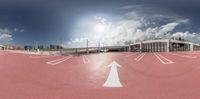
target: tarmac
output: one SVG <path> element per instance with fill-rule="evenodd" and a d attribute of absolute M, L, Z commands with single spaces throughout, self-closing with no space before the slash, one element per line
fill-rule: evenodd
<path fill-rule="evenodd" d="M 16 53 L 7 51 L 0 51 L 0 99 L 200 99 L 200 52 L 174 52 L 150 53 L 128 52 L 122 52 L 102 53 L 83 55 L 76 56 L 72 55 L 64 56 L 57 56 L 33 54 Z"/>

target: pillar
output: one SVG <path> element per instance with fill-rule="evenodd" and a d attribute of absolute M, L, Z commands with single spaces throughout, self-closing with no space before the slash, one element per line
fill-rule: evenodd
<path fill-rule="evenodd" d="M 190 43 L 190 51 L 194 51 L 194 47 L 193 43 Z"/>
<path fill-rule="evenodd" d="M 156 44 L 154 42 L 153 45 L 153 52 L 157 51 L 155 49 Z"/>
<path fill-rule="evenodd" d="M 157 52 L 157 43 L 155 42 L 154 44 L 155 48 L 155 52 Z"/>
<path fill-rule="evenodd" d="M 167 40 L 167 47 L 166 45 L 167 50 L 165 51 L 169 52 L 170 46 L 170 40 Z"/>
<path fill-rule="evenodd" d="M 143 49 L 142 45 L 142 42 L 140 42 L 140 52 L 142 52 L 142 47 Z"/>
<path fill-rule="evenodd" d="M 130 53 L 131 51 L 131 45 L 129 43 L 128 50 Z"/>

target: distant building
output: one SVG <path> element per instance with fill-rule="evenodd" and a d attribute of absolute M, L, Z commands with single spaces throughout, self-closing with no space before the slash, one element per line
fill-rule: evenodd
<path fill-rule="evenodd" d="M 19 46 L 8 44 L 9 45 L 4 45 L 4 49 L 7 50 L 19 50 L 23 49 Z"/>
<path fill-rule="evenodd" d="M 132 51 L 147 52 L 167 52 L 184 51 L 195 51 L 200 50 L 200 46 L 199 44 L 195 44 L 189 41 L 181 39 L 181 38 L 177 39 L 160 39 L 152 40 L 148 40 L 137 42 L 133 44 L 130 45 L 128 49 L 130 50 L 128 51 Z"/>
<path fill-rule="evenodd" d="M 25 45 L 24 48 L 26 51 L 32 50 L 33 48 L 33 47 L 29 45 Z"/>
<path fill-rule="evenodd" d="M 2 45 L 0 45 L 0 50 L 4 50 L 4 46 Z"/>
<path fill-rule="evenodd" d="M 43 50 L 44 48 L 44 46 L 43 45 L 39 45 L 38 48 L 38 49 Z"/>
<path fill-rule="evenodd" d="M 58 50 L 64 48 L 62 46 L 58 45 L 50 45 L 49 49 L 50 48 L 52 50 Z"/>

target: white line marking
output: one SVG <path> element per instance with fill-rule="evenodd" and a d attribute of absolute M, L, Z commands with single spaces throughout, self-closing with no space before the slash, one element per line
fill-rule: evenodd
<path fill-rule="evenodd" d="M 54 56 L 28 56 L 31 58 L 45 58 L 52 57 Z"/>
<path fill-rule="evenodd" d="M 144 54 L 141 54 L 137 57 L 135 59 L 136 61 L 140 61 L 146 54 L 147 53 L 142 53 Z"/>
<path fill-rule="evenodd" d="M 168 59 L 167 58 L 163 56 L 158 53 L 156 54 L 163 58 L 168 62 L 165 63 L 169 64 L 174 63 L 172 60 Z"/>
<path fill-rule="evenodd" d="M 61 58 L 54 60 L 47 62 L 50 63 L 51 63 L 59 61 L 65 59 L 67 57 L 62 57 L 64 58 Z"/>
<path fill-rule="evenodd" d="M 188 58 L 197 58 L 197 56 L 190 56 L 177 54 L 173 53 L 169 53 L 169 54 L 174 55 L 181 57 Z"/>
<path fill-rule="evenodd" d="M 145 52 L 137 61 L 140 61 L 146 54 Z"/>
<path fill-rule="evenodd" d="M 190 53 L 185 53 L 191 55 L 196 55 L 197 58 L 200 54 L 193 52 L 188 52 Z"/>
<path fill-rule="evenodd" d="M 135 58 L 135 60 L 139 60 L 137 59 L 143 55 L 141 54 L 139 55 L 139 56 Z"/>
<path fill-rule="evenodd" d="M 47 62 L 45 63 L 52 65 L 56 65 L 65 61 L 73 57 L 71 56 L 67 57 L 66 57 L 55 60 Z"/>
<path fill-rule="evenodd" d="M 126 57 L 130 57 L 136 54 L 135 52 L 134 54 L 130 54 L 125 56 Z"/>
<path fill-rule="evenodd" d="M 82 59 L 84 64 L 87 64 L 89 61 L 89 59 L 84 55 L 82 55 Z"/>
<path fill-rule="evenodd" d="M 164 64 L 170 64 L 174 63 L 174 62 L 168 59 L 161 55 L 157 53 L 154 53 L 154 54 L 160 61 L 161 62 Z M 165 62 L 165 61 L 161 59 L 162 58 L 166 60 L 168 62 Z M 161 57 L 161 58 L 160 58 L 160 57 Z"/>
<path fill-rule="evenodd" d="M 123 87 L 119 79 L 117 68 L 118 67 L 122 67 L 116 62 L 114 61 L 108 66 L 112 68 L 111 69 L 109 75 L 107 79 L 103 85 L 103 87 Z"/>

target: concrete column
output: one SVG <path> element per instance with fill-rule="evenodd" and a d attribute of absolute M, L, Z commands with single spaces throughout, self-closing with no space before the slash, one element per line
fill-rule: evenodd
<path fill-rule="evenodd" d="M 78 53 L 78 49 L 76 47 L 75 52 L 77 55 Z"/>
<path fill-rule="evenodd" d="M 167 40 L 167 47 L 166 45 L 167 50 L 165 51 L 169 52 L 170 46 L 170 40 Z"/>
<path fill-rule="evenodd" d="M 157 43 L 156 42 L 154 43 L 155 51 L 153 52 L 157 52 Z"/>
<path fill-rule="evenodd" d="M 144 46 L 143 50 L 144 48 L 146 53 L 147 45 L 147 44 L 143 44 Z"/>
<path fill-rule="evenodd" d="M 150 52 L 150 43 L 148 43 L 148 52 Z"/>
<path fill-rule="evenodd" d="M 157 47 L 156 52 L 159 52 L 159 43 L 157 41 L 156 45 L 156 49 Z"/>
<path fill-rule="evenodd" d="M 190 44 L 188 44 L 188 51 L 190 51 Z"/>
<path fill-rule="evenodd" d="M 148 43 L 148 51 L 149 53 L 151 49 L 150 48 L 150 43 Z"/>
<path fill-rule="evenodd" d="M 186 44 L 184 44 L 184 51 L 186 51 Z"/>
<path fill-rule="evenodd" d="M 194 47 L 193 43 L 190 43 L 190 51 L 194 51 Z"/>
<path fill-rule="evenodd" d="M 131 45 L 129 43 L 128 50 L 130 53 L 131 51 Z"/>
<path fill-rule="evenodd" d="M 158 52 L 158 43 L 157 42 L 155 43 L 156 47 L 155 51 Z"/>
<path fill-rule="evenodd" d="M 165 43 L 162 43 L 163 48 L 162 49 L 163 52 L 165 52 Z"/>
<path fill-rule="evenodd" d="M 142 48 L 142 42 L 140 42 L 140 52 L 142 52 L 143 48 L 142 50 L 143 46 Z"/>

